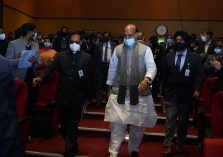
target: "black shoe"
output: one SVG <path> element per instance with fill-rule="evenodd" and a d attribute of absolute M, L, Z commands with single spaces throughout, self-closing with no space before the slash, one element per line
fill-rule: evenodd
<path fill-rule="evenodd" d="M 134 151 L 131 152 L 131 157 L 139 157 L 138 152 Z"/>

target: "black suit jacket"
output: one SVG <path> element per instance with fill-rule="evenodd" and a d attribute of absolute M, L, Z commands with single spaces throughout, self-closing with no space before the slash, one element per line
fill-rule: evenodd
<path fill-rule="evenodd" d="M 201 89 L 201 76 L 202 78 L 201 71 L 201 60 L 200 56 L 188 51 L 185 60 L 183 67 L 179 73 L 177 70 L 175 64 L 175 56 L 176 52 L 172 52 L 167 55 L 164 59 L 161 72 L 161 95 L 165 96 L 165 100 L 176 103 L 189 104 L 192 102 L 193 94 L 194 90 L 196 90 L 200 91 Z M 185 72 L 188 67 L 190 70 L 190 72 L 189 76 L 185 76 Z"/>
<path fill-rule="evenodd" d="M 214 50 L 216 47 L 216 41 L 212 39 L 207 51 L 207 54 L 205 54 L 205 43 L 201 41 L 199 45 L 198 44 L 198 48 L 196 52 L 196 53 L 201 55 L 202 57 L 202 63 L 204 63 L 207 58 L 208 54 L 209 55 L 215 54 Z"/>
<path fill-rule="evenodd" d="M 67 36 L 63 37 L 62 36 L 58 36 L 53 42 L 52 49 L 53 49 L 58 52 L 68 50 L 69 49 L 68 45 L 69 47 L 69 41 Z M 66 47 L 64 48 L 61 47 L 61 42 L 63 39 L 66 45 Z"/>
<path fill-rule="evenodd" d="M 214 50 L 216 47 L 216 41 L 212 39 L 207 51 L 207 55 L 210 55 L 215 53 Z M 198 46 L 198 48 L 196 52 L 199 54 L 204 53 L 205 53 L 205 42 L 202 42 L 202 40 Z"/>
<path fill-rule="evenodd" d="M 94 59 L 96 71 L 97 73 L 100 69 L 100 67 L 102 63 L 103 48 L 104 43 L 102 42 L 100 42 L 97 46 L 96 44 L 94 55 Z M 111 50 L 112 54 L 117 44 L 114 42 L 110 41 Z"/>
<path fill-rule="evenodd" d="M 52 61 L 49 65 L 43 72 L 40 76 L 43 79 L 50 75 L 54 70 L 58 69 L 60 76 L 59 84 L 58 85 L 57 90 L 56 101 L 61 104 L 68 105 L 82 105 L 84 100 L 90 95 L 90 87 L 92 76 L 92 70 L 91 59 L 90 55 L 84 52 L 78 52 L 78 53 L 74 55 L 71 51 L 63 51 L 57 55 L 54 61 Z M 80 72 L 82 73 L 83 71 L 83 76 L 80 77 Z"/>

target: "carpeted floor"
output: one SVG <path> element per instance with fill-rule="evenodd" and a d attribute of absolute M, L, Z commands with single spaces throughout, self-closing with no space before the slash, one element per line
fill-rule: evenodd
<path fill-rule="evenodd" d="M 102 137 L 80 136 L 78 142 L 79 140 L 79 148 L 80 154 L 78 154 L 82 156 L 95 157 L 108 157 L 109 155 L 107 150 L 108 148 L 109 142 L 109 138 L 107 137 Z M 47 139 L 39 138 L 35 138 L 32 144 L 28 144 L 27 146 L 27 150 L 30 151 L 35 151 L 60 154 L 64 151 L 64 144 L 63 140 L 61 136 L 58 136 L 53 138 Z M 161 142 L 155 142 L 143 141 L 141 145 L 140 146 L 140 157 L 162 157 L 162 150 L 163 150 Z M 197 145 L 185 145 L 185 153 L 181 155 L 177 155 L 177 156 L 182 157 L 202 157 L 202 154 L 197 151 L 196 146 Z M 127 148 L 127 142 L 125 141 L 120 149 L 120 152 L 119 157 L 129 157 L 128 151 Z"/>

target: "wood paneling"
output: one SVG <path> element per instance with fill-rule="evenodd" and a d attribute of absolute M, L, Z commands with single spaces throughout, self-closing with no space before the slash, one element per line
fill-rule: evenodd
<path fill-rule="evenodd" d="M 6 5 L 16 9 L 31 16 L 35 16 L 36 14 L 36 0 L 4 0 L 4 5 Z"/>
<path fill-rule="evenodd" d="M 0 27 L 4 26 L 3 25 L 3 0 L 0 0 Z"/>
<path fill-rule="evenodd" d="M 4 7 L 4 12 L 3 25 L 6 32 L 14 31 L 24 23 L 29 22 L 35 22 L 33 18 L 24 14 L 23 13 L 13 9 L 12 8 Z"/>
<path fill-rule="evenodd" d="M 72 30 L 89 29 L 99 31 L 109 31 L 115 35 L 121 35 L 123 31 L 124 26 L 129 23 L 133 23 L 137 25 L 141 31 L 145 32 L 146 37 L 155 33 L 154 29 L 159 24 L 163 24 L 167 25 L 171 34 L 178 30 L 182 29 L 182 28 L 190 33 L 200 33 L 201 30 L 206 27 L 211 27 L 218 36 L 223 34 L 222 30 L 223 26 L 223 13 L 222 9 L 223 1 L 221 0 L 145 0 L 113 0 L 111 1 L 105 0 L 30 0 L 4 0 L 5 5 L 4 10 L 4 26 L 6 30 L 14 30 L 21 24 L 25 22 L 33 22 L 37 24 L 39 32 L 57 32 L 61 26 L 66 25 Z"/>
<path fill-rule="evenodd" d="M 36 7 L 36 17 L 62 17 L 85 18 L 107 18 L 130 19 L 153 19 L 157 20 L 162 19 L 179 19 L 194 20 L 223 20 L 223 14 L 222 10 L 223 0 L 160 0 L 114 0 L 110 1 L 106 0 L 53 0 L 38 0 Z"/>

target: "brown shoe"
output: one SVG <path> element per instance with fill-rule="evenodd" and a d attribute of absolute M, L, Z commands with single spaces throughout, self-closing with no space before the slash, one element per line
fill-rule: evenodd
<path fill-rule="evenodd" d="M 181 145 L 177 145 L 176 148 L 176 153 L 180 153 L 178 154 L 183 153 L 183 148 L 182 150 L 183 146 Z"/>
<path fill-rule="evenodd" d="M 168 146 L 170 147 L 164 147 L 163 155 L 165 156 L 169 156 L 174 154 L 174 151 L 172 146 Z"/>

